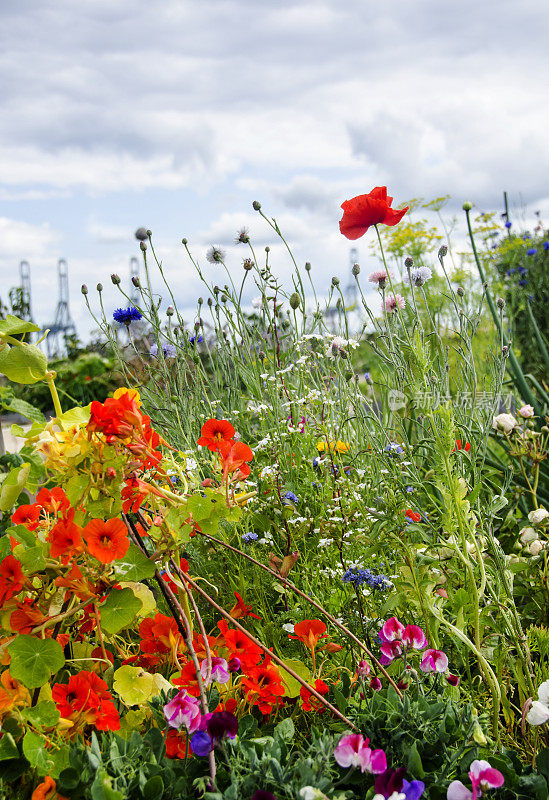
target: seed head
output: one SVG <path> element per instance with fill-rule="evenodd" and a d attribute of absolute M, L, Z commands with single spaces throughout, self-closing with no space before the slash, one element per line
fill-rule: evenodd
<path fill-rule="evenodd" d="M 243 227 L 243 228 L 239 230 L 235 239 L 235 244 L 243 243 L 247 244 L 250 240 L 249 233 L 247 228 Z"/>
<path fill-rule="evenodd" d="M 206 256 L 207 262 L 214 264 L 224 262 L 225 258 L 225 253 L 221 248 L 216 246 L 211 246 L 207 252 Z"/>
<path fill-rule="evenodd" d="M 249 271 L 252 270 L 254 265 L 252 260 L 249 258 L 247 258 L 243 260 L 243 267 L 245 271 Z"/>

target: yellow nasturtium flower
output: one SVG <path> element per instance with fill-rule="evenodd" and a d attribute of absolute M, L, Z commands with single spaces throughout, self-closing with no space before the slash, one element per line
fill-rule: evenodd
<path fill-rule="evenodd" d="M 346 443 L 340 440 L 336 441 L 329 441 L 329 449 L 331 452 L 342 453 L 350 451 L 350 446 Z M 317 442 L 317 448 L 318 452 L 325 452 L 328 448 L 326 442 L 321 440 L 322 441 Z"/>

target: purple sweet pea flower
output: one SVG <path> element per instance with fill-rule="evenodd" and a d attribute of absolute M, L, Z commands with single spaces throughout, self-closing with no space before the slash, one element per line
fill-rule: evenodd
<path fill-rule="evenodd" d="M 379 774 L 384 772 L 387 767 L 385 752 L 381 749 L 373 750 L 369 747 L 369 738 L 364 739 L 361 734 L 349 734 L 342 737 L 339 742 L 334 751 L 334 757 L 337 763 L 343 767 L 359 767 L 362 773 L 367 772 L 373 774 Z"/>
<path fill-rule="evenodd" d="M 374 786 L 376 793 L 373 800 L 389 800 L 394 797 L 405 798 L 405 800 L 417 800 L 422 797 L 425 787 L 424 782 L 417 780 L 409 782 L 403 778 L 407 771 L 405 767 L 395 770 L 388 769 L 380 775 L 376 777 Z"/>
<path fill-rule="evenodd" d="M 230 679 L 230 675 L 227 669 L 227 661 L 221 657 L 212 657 L 211 660 L 212 665 L 211 676 L 211 680 L 217 683 L 223 684 L 228 682 Z M 207 675 L 207 660 L 205 660 L 201 663 L 200 670 L 202 678 L 205 682 Z"/>
<path fill-rule="evenodd" d="M 194 754 L 199 757 L 207 757 L 213 748 L 213 743 L 209 734 L 205 731 L 198 730 L 192 737 L 190 741 L 193 753 Z"/>

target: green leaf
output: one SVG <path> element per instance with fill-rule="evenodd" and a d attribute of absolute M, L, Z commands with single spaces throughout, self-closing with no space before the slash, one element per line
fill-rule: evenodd
<path fill-rule="evenodd" d="M 89 475 L 83 474 L 76 474 L 68 481 L 64 488 L 68 499 L 73 507 L 77 506 L 82 498 L 90 482 L 90 478 Z"/>
<path fill-rule="evenodd" d="M 49 700 L 44 700 L 37 703 L 35 707 L 26 708 L 21 711 L 23 718 L 27 720 L 35 726 L 54 727 L 60 719 L 60 714 L 54 702 Z"/>
<path fill-rule="evenodd" d="M 114 562 L 114 569 L 116 576 L 127 581 L 139 581 L 145 578 L 152 577 L 155 571 L 155 565 L 135 544 L 130 544 L 126 555 Z"/>
<path fill-rule="evenodd" d="M 15 539 L 22 544 L 29 548 L 36 546 L 37 538 L 35 532 L 29 531 L 24 525 L 16 525 L 18 526 L 11 527 L 7 530 L 7 534 Z"/>
<path fill-rule="evenodd" d="M 301 685 L 296 679 L 287 672 L 284 668 L 280 667 L 280 672 L 282 680 L 285 686 L 285 697 L 298 697 L 300 693 Z M 311 684 L 311 674 L 309 668 L 299 660 L 287 660 L 285 663 L 298 675 L 309 684 Z"/>
<path fill-rule="evenodd" d="M 36 688 L 45 684 L 65 663 L 62 646 L 54 639 L 39 639 L 33 636 L 25 634 L 19 634 L 13 642 L 7 648 L 11 658 L 10 672 L 13 677 L 20 681 L 28 688 Z"/>
<path fill-rule="evenodd" d="M 539 752 L 536 757 L 536 769 L 549 780 L 549 748 L 545 748 Z"/>
<path fill-rule="evenodd" d="M 31 547 L 23 550 L 19 553 L 16 554 L 23 567 L 27 573 L 31 573 L 38 572 L 45 569 L 45 562 L 43 550 L 43 546 L 41 545 Z"/>
<path fill-rule="evenodd" d="M 13 315 L 8 314 L 5 319 L 0 320 L 0 333 L 11 336 L 29 332 L 37 332 L 41 330 L 39 326 L 29 321 L 22 320 Z"/>
<path fill-rule="evenodd" d="M 24 487 L 27 481 L 31 467 L 30 463 L 26 462 L 19 467 L 11 470 L 5 478 L 1 485 L 0 494 L 0 511 L 5 512 L 11 510 Z"/>
<path fill-rule="evenodd" d="M 142 793 L 145 800 L 160 800 L 164 792 L 164 782 L 161 775 L 155 775 L 148 779 L 142 789 Z"/>
<path fill-rule="evenodd" d="M 91 787 L 91 796 L 92 800 L 125 800 L 125 795 L 118 791 L 112 788 L 112 780 L 105 769 L 99 769 L 96 774 L 95 779 Z"/>
<path fill-rule="evenodd" d="M 519 787 L 527 792 L 527 797 L 537 800 L 548 800 L 548 786 L 544 776 L 537 774 L 525 775 L 519 777 Z"/>
<path fill-rule="evenodd" d="M 288 717 L 276 725 L 274 730 L 274 734 L 275 738 L 279 738 L 287 742 L 291 742 L 293 740 L 295 733 L 295 727 L 292 719 Z"/>
<path fill-rule="evenodd" d="M 13 737 L 10 733 L 5 732 L 0 740 L 0 762 L 5 760 L 18 759 L 20 755 L 17 746 Z"/>
<path fill-rule="evenodd" d="M 408 757 L 408 769 L 415 779 L 421 779 L 424 777 L 425 773 L 420 755 L 415 740 L 409 750 Z"/>
<path fill-rule="evenodd" d="M 90 418 L 91 410 L 91 403 L 84 407 L 77 406 L 64 412 L 64 413 L 57 418 L 57 421 L 63 429 L 67 429 L 75 425 L 79 426 L 87 424 Z"/>
<path fill-rule="evenodd" d="M 112 589 L 105 603 L 101 607 L 101 627 L 108 633 L 115 633 L 128 626 L 134 621 L 139 611 L 142 607 L 142 602 L 136 596 L 132 590 L 128 588 L 120 589 Z"/>
<path fill-rule="evenodd" d="M 32 731 L 27 731 L 23 738 L 22 746 L 23 752 L 30 764 L 38 770 L 40 774 L 45 774 L 49 772 L 53 766 L 53 762 L 47 758 L 45 746 L 46 742 L 44 737 Z"/>
<path fill-rule="evenodd" d="M 47 371 L 48 364 L 46 355 L 37 347 L 33 345 L 22 345 L 9 348 L 5 347 L 0 353 L 0 372 L 4 374 L 8 379 L 16 383 L 25 384 L 32 384 L 45 379 Z"/>
<path fill-rule="evenodd" d="M 45 418 L 41 411 L 22 399 L 14 397 L 9 404 L 9 409 L 10 411 L 21 415 L 32 421 L 44 424 L 45 422 Z"/>

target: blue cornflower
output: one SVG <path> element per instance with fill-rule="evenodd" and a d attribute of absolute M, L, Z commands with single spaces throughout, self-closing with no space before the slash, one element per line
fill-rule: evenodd
<path fill-rule="evenodd" d="M 527 285 L 527 281 L 524 279 L 520 280 L 519 279 L 518 285 L 522 287 L 525 287 Z"/>
<path fill-rule="evenodd" d="M 189 341 L 191 344 L 200 343 L 204 342 L 204 339 L 202 335 L 198 335 L 198 337 L 194 336 L 189 336 Z"/>
<path fill-rule="evenodd" d="M 284 494 L 282 500 L 284 505 L 292 505 L 296 506 L 299 502 L 298 498 L 293 492 L 289 491 Z"/>
<path fill-rule="evenodd" d="M 516 269 L 514 268 L 509 268 L 511 269 L 507 270 L 506 274 L 509 276 L 515 273 L 516 271 Z"/>
<path fill-rule="evenodd" d="M 527 251 L 527 255 L 532 256 L 536 255 L 537 251 L 537 249 L 535 248 L 529 248 Z"/>
<path fill-rule="evenodd" d="M 548 251 L 549 249 L 549 241 L 545 241 L 544 243 L 543 241 L 543 247 L 545 251 Z"/>
<path fill-rule="evenodd" d="M 248 532 L 244 534 L 243 534 L 241 538 L 244 543 L 248 543 L 252 541 L 254 541 L 258 539 L 258 534 L 254 532 Z"/>
<path fill-rule="evenodd" d="M 414 487 L 410 486 L 407 486 L 405 489 L 405 490 L 407 493 L 411 493 L 415 491 Z"/>
<path fill-rule="evenodd" d="M 386 451 L 390 457 L 395 457 L 404 455 L 404 451 L 402 447 L 396 442 L 391 442 L 385 447 L 385 451 Z"/>
<path fill-rule="evenodd" d="M 173 344 L 169 343 L 162 343 L 162 351 L 165 358 L 170 358 L 175 357 L 176 353 L 176 348 Z M 151 357 L 157 358 L 158 354 L 158 345 L 154 342 L 152 346 L 151 344 L 150 353 Z"/>
<path fill-rule="evenodd" d="M 518 266 L 518 272 L 523 276 L 528 273 L 528 270 L 524 267 L 520 266 L 519 268 Z"/>
<path fill-rule="evenodd" d="M 508 229 L 510 229 L 512 225 L 512 222 L 508 220 L 505 223 L 505 227 Z"/>
<path fill-rule="evenodd" d="M 368 383 L 371 380 L 370 373 L 371 372 L 366 371 L 364 374 L 365 379 Z"/>
<path fill-rule="evenodd" d="M 531 238 L 531 237 L 530 233 L 527 232 L 522 235 L 523 240 L 530 240 Z"/>
<path fill-rule="evenodd" d="M 134 307 L 129 307 L 125 309 L 120 308 L 116 309 L 113 313 L 113 317 L 115 321 L 121 324 L 128 326 L 134 321 L 138 321 L 142 319 L 142 315 L 138 309 Z"/>

